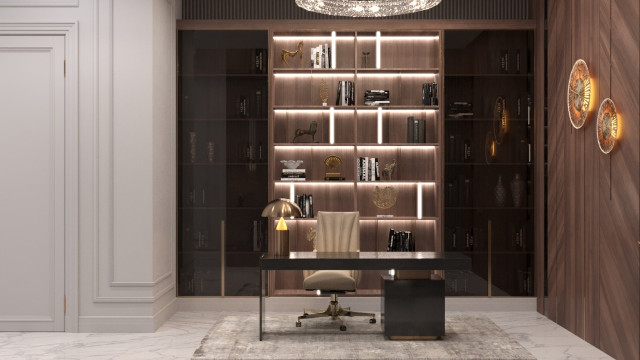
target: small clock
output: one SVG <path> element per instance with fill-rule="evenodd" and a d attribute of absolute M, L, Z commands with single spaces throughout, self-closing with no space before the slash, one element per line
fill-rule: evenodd
<path fill-rule="evenodd" d="M 581 128 L 584 124 L 588 113 L 589 108 L 591 91 L 589 70 L 584 60 L 580 59 L 575 62 L 575 63 L 570 74 L 568 86 L 567 99 L 569 118 L 573 127 L 577 129 Z"/>

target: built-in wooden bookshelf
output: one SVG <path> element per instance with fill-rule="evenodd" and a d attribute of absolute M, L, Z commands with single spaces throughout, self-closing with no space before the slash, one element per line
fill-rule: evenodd
<path fill-rule="evenodd" d="M 417 251 L 441 251 L 442 183 L 442 145 L 443 132 L 441 104 L 423 105 L 422 86 L 427 83 L 438 83 L 438 100 L 443 98 L 441 75 L 443 60 L 442 31 L 340 31 L 270 31 L 270 85 L 269 142 L 269 198 L 290 198 L 297 194 L 312 194 L 314 215 L 319 211 L 360 211 L 361 251 L 386 251 L 389 229 L 413 232 Z M 311 295 L 302 290 L 302 272 L 282 271 L 273 273 L 270 283 L 270 295 Z M 313 251 L 313 245 L 305 236 L 317 224 L 314 218 L 302 219 L 288 219 L 291 251 Z M 380 170 L 395 159 L 397 165 L 391 178 L 365 182 L 358 179 L 358 161 L 360 157 L 377 158 Z M 303 160 L 302 168 L 306 170 L 306 181 L 281 181 L 282 160 Z M 380 286 L 378 272 L 363 272 L 356 295 L 380 295 Z M 311 49 L 325 44 L 331 48 L 332 59 L 325 68 L 311 68 Z M 424 142 L 408 142 L 407 120 L 409 116 L 424 120 Z M 339 170 L 344 181 L 325 181 L 325 158 L 332 155 L 343 160 Z M 387 209 L 380 209 L 372 200 L 375 193 L 388 187 L 397 193 L 396 204 Z M 353 105 L 337 105 L 339 80 L 353 82 L 354 96 Z M 365 105 L 364 90 L 389 90 L 389 103 L 382 106 Z M 287 65 L 281 59 L 281 50 L 294 51 L 302 40 L 302 56 L 287 57 Z M 297 129 L 308 130 L 312 121 L 318 122 L 314 138 L 304 134 L 293 141 Z M 328 99 L 325 106 L 320 95 L 321 87 L 327 85 Z"/>

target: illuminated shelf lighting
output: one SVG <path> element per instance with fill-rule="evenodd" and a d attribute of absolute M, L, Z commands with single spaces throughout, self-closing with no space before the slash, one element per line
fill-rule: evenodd
<path fill-rule="evenodd" d="M 416 218 L 417 217 L 405 216 L 383 217 L 378 218 L 374 216 L 366 217 L 361 216 L 360 219 L 361 222 L 366 222 L 389 221 L 413 221 L 418 220 L 426 222 L 426 221 L 433 222 L 437 221 L 439 219 L 436 217 L 424 217 L 420 219 Z"/>
<path fill-rule="evenodd" d="M 299 36 L 273 36 L 273 40 L 298 40 L 302 39 L 317 40 L 328 40 L 332 39 L 332 35 L 324 36 L 309 36 L 301 35 Z M 338 40 L 354 40 L 356 36 L 336 36 L 335 39 Z"/>
<path fill-rule="evenodd" d="M 320 73 L 274 73 L 273 76 L 276 77 L 331 77 L 353 77 L 355 73 L 340 73 L 326 72 L 322 72 Z"/>
<path fill-rule="evenodd" d="M 435 35 L 435 36 L 431 35 L 433 36 L 382 36 L 381 35 L 380 40 L 384 41 L 387 40 L 438 40 L 439 36 Z M 358 36 L 358 40 L 375 40 L 378 38 L 375 36 Z"/>
<path fill-rule="evenodd" d="M 421 146 L 409 145 L 365 145 L 363 146 L 357 146 L 358 149 L 367 150 L 372 150 L 393 149 L 398 148 L 407 149 L 435 149 L 436 145 L 425 145 Z"/>
<path fill-rule="evenodd" d="M 426 185 L 431 184 L 435 185 L 435 182 L 410 181 L 404 182 L 382 181 L 359 181 L 361 182 L 357 182 L 358 186 L 363 185 L 375 186 L 386 185 L 408 185 L 410 186 L 419 184 L 422 185 Z"/>
<path fill-rule="evenodd" d="M 428 112 L 435 112 L 439 110 L 435 109 L 425 109 L 421 108 L 411 109 L 384 109 L 383 107 L 382 111 L 384 112 L 405 113 L 414 113 L 423 111 Z M 357 109 L 358 112 L 367 112 L 376 113 L 379 111 L 376 109 Z"/>
<path fill-rule="evenodd" d="M 324 108 L 319 108 L 317 109 L 274 109 L 275 114 L 276 113 L 312 113 L 316 114 L 319 112 L 329 112 L 333 111 L 334 112 L 353 113 L 356 109 L 346 109 Z"/>
<path fill-rule="evenodd" d="M 438 76 L 436 72 L 413 73 L 392 73 L 370 72 L 364 72 L 356 74 L 356 76 L 361 77 L 423 77 L 428 76 L 433 77 Z"/>
<path fill-rule="evenodd" d="M 340 145 L 299 145 L 299 143 L 293 143 L 290 145 L 277 145 L 273 147 L 277 150 L 293 150 L 302 148 L 313 149 L 320 149 L 329 148 L 333 150 L 353 150 L 354 146 L 352 145 L 348 146 Z"/>
<path fill-rule="evenodd" d="M 273 184 L 282 186 L 285 185 L 289 186 L 302 185 L 311 185 L 318 186 L 316 185 L 335 186 L 339 185 L 346 186 L 353 186 L 355 182 L 351 181 L 275 181 Z"/>

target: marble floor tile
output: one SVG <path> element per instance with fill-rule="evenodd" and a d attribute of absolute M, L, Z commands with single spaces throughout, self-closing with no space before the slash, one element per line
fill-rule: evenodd
<path fill-rule="evenodd" d="M 133 359 L 138 360 L 168 360 L 189 359 L 204 336 L 220 317 L 232 313 L 216 312 L 178 312 L 154 333 L 133 333 L 129 334 L 115 333 L 64 333 L 12 332 L 0 333 L 0 359 L 24 360 L 44 360 L 48 359 L 83 360 Z M 482 314 L 488 317 L 538 359 L 552 360 L 559 359 L 612 359 L 604 353 L 536 312 L 464 312 L 464 314 Z"/>

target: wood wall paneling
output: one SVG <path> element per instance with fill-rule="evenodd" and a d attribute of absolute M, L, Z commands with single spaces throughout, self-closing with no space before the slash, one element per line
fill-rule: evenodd
<path fill-rule="evenodd" d="M 548 5 L 548 73 L 549 152 L 548 161 L 548 317 L 617 358 L 640 359 L 640 265 L 637 242 L 640 231 L 640 128 L 638 118 L 640 103 L 637 95 L 640 91 L 640 0 L 600 0 L 595 2 L 573 1 L 550 1 Z M 577 130 L 570 126 L 566 109 L 566 83 L 572 64 L 580 57 L 588 63 L 592 79 L 591 110 L 584 127 Z M 595 139 L 597 110 L 601 101 L 610 96 L 616 104 L 622 125 L 618 144 L 610 155 L 602 154 Z"/>

